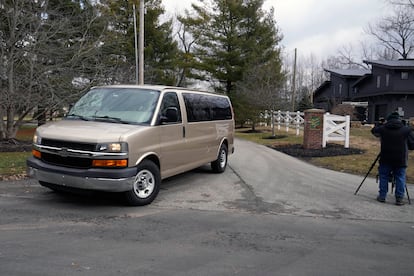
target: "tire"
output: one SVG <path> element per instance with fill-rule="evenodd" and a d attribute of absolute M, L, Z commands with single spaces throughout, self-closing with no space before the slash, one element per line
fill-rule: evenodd
<path fill-rule="evenodd" d="M 148 160 L 144 160 L 138 165 L 137 169 L 137 173 L 134 181 L 132 190 L 125 193 L 126 199 L 129 205 L 136 206 L 141 206 L 150 204 L 154 200 L 158 194 L 160 187 L 161 182 L 160 171 L 157 165 L 153 162 Z"/>
<path fill-rule="evenodd" d="M 215 161 L 211 162 L 211 167 L 214 173 L 221 173 L 225 171 L 227 164 L 228 151 L 227 146 L 223 143 L 220 148 L 217 159 Z"/>

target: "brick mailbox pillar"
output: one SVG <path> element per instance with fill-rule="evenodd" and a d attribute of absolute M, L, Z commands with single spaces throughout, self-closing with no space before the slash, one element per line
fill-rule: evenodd
<path fill-rule="evenodd" d="M 323 118 L 325 111 L 321 109 L 310 109 L 304 111 L 304 132 L 303 149 L 321 149 L 323 141 L 323 122 L 324 122 Z"/>

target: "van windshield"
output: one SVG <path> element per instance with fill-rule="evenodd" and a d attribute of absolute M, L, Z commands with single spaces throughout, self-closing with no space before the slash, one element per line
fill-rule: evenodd
<path fill-rule="evenodd" d="M 91 90 L 78 100 L 65 118 L 73 120 L 102 121 L 116 123 L 143 124 L 150 124 L 159 98 L 160 92 L 155 90 L 136 88 L 96 88 Z"/>

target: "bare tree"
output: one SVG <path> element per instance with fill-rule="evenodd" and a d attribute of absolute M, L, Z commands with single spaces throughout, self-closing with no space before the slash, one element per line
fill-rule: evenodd
<path fill-rule="evenodd" d="M 396 5 L 394 14 L 384 18 L 375 24 L 369 24 L 366 30 L 367 33 L 375 37 L 375 39 L 381 43 L 385 48 L 397 53 L 403 59 L 407 59 L 413 51 L 414 47 L 414 9 L 405 7 L 404 5 Z M 407 1 L 408 5 L 413 1 Z"/>
<path fill-rule="evenodd" d="M 243 80 L 237 83 L 238 99 L 242 101 L 241 106 L 239 106 L 238 111 L 243 114 L 239 114 L 245 117 L 253 122 L 252 129 L 254 131 L 256 122 L 260 113 L 265 110 L 272 111 L 280 109 L 284 109 L 288 106 L 288 102 L 284 94 L 282 89 L 285 79 L 285 75 L 282 71 L 280 61 L 275 60 L 265 64 L 253 66 L 245 73 Z M 238 100 L 235 104 L 241 104 Z M 243 104 L 243 102 L 247 102 L 247 104 Z"/>
<path fill-rule="evenodd" d="M 34 42 L 34 37 L 23 26 L 30 26 L 31 32 L 36 32 L 39 28 L 39 20 L 34 13 L 25 14 L 23 11 L 26 7 L 25 1 L 14 1 L 0 5 L 0 15 L 2 27 L 0 41 L 2 45 L 0 52 L 1 70 L 0 96 L 1 94 L 0 109 L 0 114 L 6 117 L 6 121 L 3 123 L 3 116 L 1 118 L 0 139 L 6 139 L 15 137 L 17 130 L 19 124 L 27 113 L 34 108 L 38 98 L 35 92 L 34 77 L 35 70 L 33 65 L 36 61 L 36 57 L 31 54 L 27 49 L 30 44 Z"/>
<path fill-rule="evenodd" d="M 389 0 L 390 3 L 394 5 L 406 7 L 410 8 L 414 8 L 414 0 Z"/>
<path fill-rule="evenodd" d="M 297 65 L 295 81 L 295 85 L 297 92 L 295 95 L 295 102 L 299 103 L 302 99 L 307 98 L 312 101 L 312 95 L 316 88 L 320 86 L 327 77 L 324 71 L 324 64 L 318 57 L 311 53 L 306 56 L 302 55 L 298 55 L 297 61 Z M 287 76 L 287 81 L 284 85 L 284 91 L 289 91 L 285 93 L 287 94 L 290 98 L 293 84 L 292 81 L 293 80 L 292 75 L 293 62 L 291 57 L 289 55 L 285 55 L 284 58 L 284 62 L 283 62 Z"/>
<path fill-rule="evenodd" d="M 347 69 L 368 69 L 367 65 L 362 61 L 365 59 L 372 59 L 365 57 L 360 57 L 362 56 L 357 54 L 359 53 L 363 55 L 363 56 L 368 55 L 370 51 L 368 47 L 363 47 L 366 45 L 361 44 L 361 51 L 355 50 L 354 46 L 350 44 L 346 46 L 342 46 L 338 51 L 338 62 L 340 63 L 342 68 Z"/>
<path fill-rule="evenodd" d="M 66 105 L 78 95 L 82 88 L 73 84 L 76 79 L 86 79 L 86 75 L 90 77 L 91 67 L 97 63 L 96 54 L 97 45 L 93 32 L 97 32 L 95 21 L 96 17 L 91 6 L 85 0 L 81 4 L 74 1 L 59 2 L 45 1 L 16 0 L 1 2 L 0 7 L 0 115 L 0 139 L 13 139 L 26 116 L 36 109 L 41 110 L 39 114 L 59 108 Z M 3 123 L 3 116 L 7 118 Z"/>

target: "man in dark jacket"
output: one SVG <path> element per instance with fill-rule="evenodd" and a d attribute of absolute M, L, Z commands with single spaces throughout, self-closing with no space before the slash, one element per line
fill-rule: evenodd
<path fill-rule="evenodd" d="M 375 126 L 371 131 L 373 135 L 381 138 L 381 149 L 379 163 L 379 193 L 377 200 L 381 202 L 385 202 L 388 189 L 388 183 L 391 174 L 395 180 L 395 189 L 396 205 L 404 205 L 403 198 L 404 198 L 405 190 L 406 172 L 408 156 L 407 137 L 410 135 L 414 137 L 413 131 L 401 121 L 399 114 L 394 112 L 388 116 L 386 123 Z"/>

